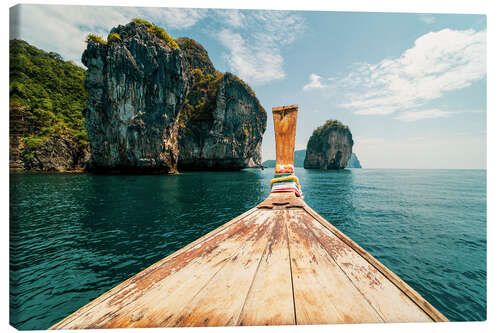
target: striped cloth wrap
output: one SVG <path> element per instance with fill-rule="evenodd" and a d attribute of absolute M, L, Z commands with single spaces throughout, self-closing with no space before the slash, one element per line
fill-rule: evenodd
<path fill-rule="evenodd" d="M 274 177 L 271 181 L 271 193 L 284 192 L 295 192 L 296 197 L 303 197 L 300 184 L 298 179 L 294 173 L 294 167 L 291 163 L 286 165 L 277 165 L 275 169 L 275 173 Z"/>

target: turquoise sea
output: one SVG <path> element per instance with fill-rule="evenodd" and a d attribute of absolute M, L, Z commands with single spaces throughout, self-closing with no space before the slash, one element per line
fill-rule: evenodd
<path fill-rule="evenodd" d="M 253 207 L 268 195 L 273 169 L 248 169 L 238 172 L 188 172 L 173 176 L 150 175 L 34 174 L 24 173 L 10 174 L 10 323 L 20 329 L 46 329 L 112 287 L 234 217 Z M 359 169 L 335 171 L 304 170 L 299 168 L 296 172 L 301 181 L 306 202 L 320 214 L 353 239 L 402 278 L 452 321 L 477 321 L 486 319 L 486 170 L 427 170 Z"/>

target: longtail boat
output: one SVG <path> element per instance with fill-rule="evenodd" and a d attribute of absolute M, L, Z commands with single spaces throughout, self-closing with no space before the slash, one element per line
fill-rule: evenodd
<path fill-rule="evenodd" d="M 295 134 L 298 105 L 272 108 L 276 145 L 276 167 L 270 195 L 260 204 L 151 266 L 105 293 L 54 325 L 50 329 L 193 326 L 274 325 L 397 322 L 440 322 L 448 319 L 399 277 L 317 213 L 304 202 L 298 181 L 293 172 Z"/>

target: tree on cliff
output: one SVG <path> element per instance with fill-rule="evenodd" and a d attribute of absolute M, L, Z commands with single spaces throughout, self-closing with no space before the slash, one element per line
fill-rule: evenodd
<path fill-rule="evenodd" d="M 88 145 L 87 136 L 84 126 L 84 118 L 82 113 L 87 99 L 87 95 L 84 85 L 85 70 L 70 61 L 64 61 L 60 55 L 54 52 L 46 52 L 35 47 L 22 40 L 14 39 L 9 42 L 10 50 L 10 85 L 9 89 L 10 103 L 11 127 L 15 132 L 16 140 L 24 147 L 23 158 L 28 161 L 34 157 L 34 151 L 50 138 L 56 136 L 70 138 L 81 146 Z"/>

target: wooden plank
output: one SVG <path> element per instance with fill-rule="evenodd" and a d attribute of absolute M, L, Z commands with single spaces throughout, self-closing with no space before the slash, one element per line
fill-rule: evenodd
<path fill-rule="evenodd" d="M 259 220 L 252 222 L 258 227 L 253 231 L 248 233 L 248 239 L 243 242 L 243 246 L 228 262 L 189 302 L 184 308 L 176 307 L 176 313 L 162 324 L 166 326 L 232 326 L 236 325 L 247 295 L 255 276 L 258 267 L 269 239 L 274 221 L 272 217 L 273 211 L 261 210 L 259 216 Z"/>
<path fill-rule="evenodd" d="M 196 266 L 189 266 L 178 271 L 170 277 L 160 282 L 135 302 L 117 313 L 117 317 L 112 319 L 101 328 L 124 327 L 162 327 L 169 326 L 174 320 L 169 320 L 184 313 L 180 310 L 187 306 L 195 296 L 203 292 L 206 287 L 227 265 L 231 265 L 236 256 L 240 255 L 243 248 L 254 241 L 252 237 L 262 229 L 262 225 L 268 218 L 268 212 L 262 212 L 244 220 L 246 227 L 241 229 L 223 242 L 217 246 L 231 251 L 221 251 L 227 254 L 231 252 L 230 256 L 219 254 L 215 257 L 208 256 Z"/>
<path fill-rule="evenodd" d="M 368 269 L 364 275 L 358 276 L 359 282 L 375 281 L 369 277 L 375 276 L 379 282 L 384 280 L 379 276 L 377 272 L 381 274 L 395 286 L 399 289 L 400 296 L 406 296 L 420 308 L 428 317 L 437 322 L 449 320 L 423 298 L 420 294 L 413 289 L 394 273 L 363 249 L 355 242 L 336 228 L 306 204 L 304 209 L 314 220 L 318 222 L 340 240 L 341 243 L 336 242 L 327 246 L 328 242 L 324 242 L 325 247 L 327 247 L 334 258 L 337 252 L 346 253 L 345 258 L 341 260 L 340 264 L 351 276 L 358 270 Z M 405 315 L 401 308 L 396 308 L 392 311 L 382 310 L 385 308 L 384 304 L 387 297 L 374 294 L 370 296 L 369 289 L 363 291 L 374 306 L 378 308 L 385 320 L 393 322 L 422 321 L 429 321 L 416 310 L 413 317 Z M 356 256 L 351 253 L 349 249 L 353 250 L 371 266 L 375 269 L 375 271 L 366 267 Z M 388 291 L 392 288 L 384 282 L 383 289 Z M 371 282 L 373 287 L 378 282 Z M 394 295 L 394 290 L 388 292 Z M 335 244 L 342 246 L 335 248 Z M 359 266 L 348 266 L 354 264 Z"/>
<path fill-rule="evenodd" d="M 276 210 L 273 215 L 274 223 L 271 235 L 256 274 L 237 324 L 240 325 L 291 325 L 295 324 L 295 316 L 293 295 L 286 223 L 284 219 L 284 211 Z"/>
<path fill-rule="evenodd" d="M 51 329 L 86 328 L 106 326 L 111 318 L 116 318 L 116 313 L 130 304 L 133 308 L 134 302 L 150 289 L 154 287 L 161 282 L 168 286 L 169 277 L 176 274 L 183 269 L 192 270 L 201 270 L 207 272 L 218 266 L 219 261 L 231 257 L 238 247 L 242 245 L 240 241 L 245 239 L 246 233 L 256 227 L 253 222 L 261 214 L 256 209 L 252 209 L 199 239 L 173 254 L 155 264 L 102 295 L 82 308 L 51 327 Z M 212 259 L 213 266 L 205 266 L 206 261 Z M 134 322 L 138 322 L 136 313 L 132 317 Z M 171 277 L 174 281 L 177 277 Z M 126 319 L 122 324 L 126 325 Z"/>
<path fill-rule="evenodd" d="M 293 106 L 280 107 L 272 109 L 273 120 L 275 132 L 276 160 L 276 165 L 285 164 L 294 164 L 294 153 L 295 141 L 296 125 L 298 110 L 298 105 L 291 105 Z"/>
<path fill-rule="evenodd" d="M 287 208 L 289 198 L 276 196 L 267 204 L 273 209 L 252 209 L 148 268 L 109 291 L 52 327 L 50 329 L 128 327 L 259 325 L 341 323 L 389 321 L 396 322 L 446 320 L 443 316 L 393 273 L 315 212 L 300 199 L 299 205 L 305 209 Z"/>
<path fill-rule="evenodd" d="M 432 321 L 430 317 L 414 303 L 383 275 L 363 258 L 335 236 L 327 229 L 309 215 L 301 216 L 300 222 L 312 230 L 315 236 L 332 258 L 341 268 L 353 283 L 375 309 L 384 320 L 388 322 L 413 322 Z"/>
<path fill-rule="evenodd" d="M 367 323 L 382 322 L 381 318 L 324 249 L 310 230 L 303 223 L 304 217 L 311 219 L 303 210 L 286 211 L 286 215 L 290 248 L 290 252 L 297 324 L 324 324 L 347 323 Z"/>
<path fill-rule="evenodd" d="M 304 201 L 300 198 L 296 197 L 295 192 L 279 192 L 275 193 L 272 193 L 262 202 L 257 205 L 257 208 L 262 209 L 281 209 L 286 208 L 284 209 L 297 208 L 303 208 L 305 205 Z"/>

